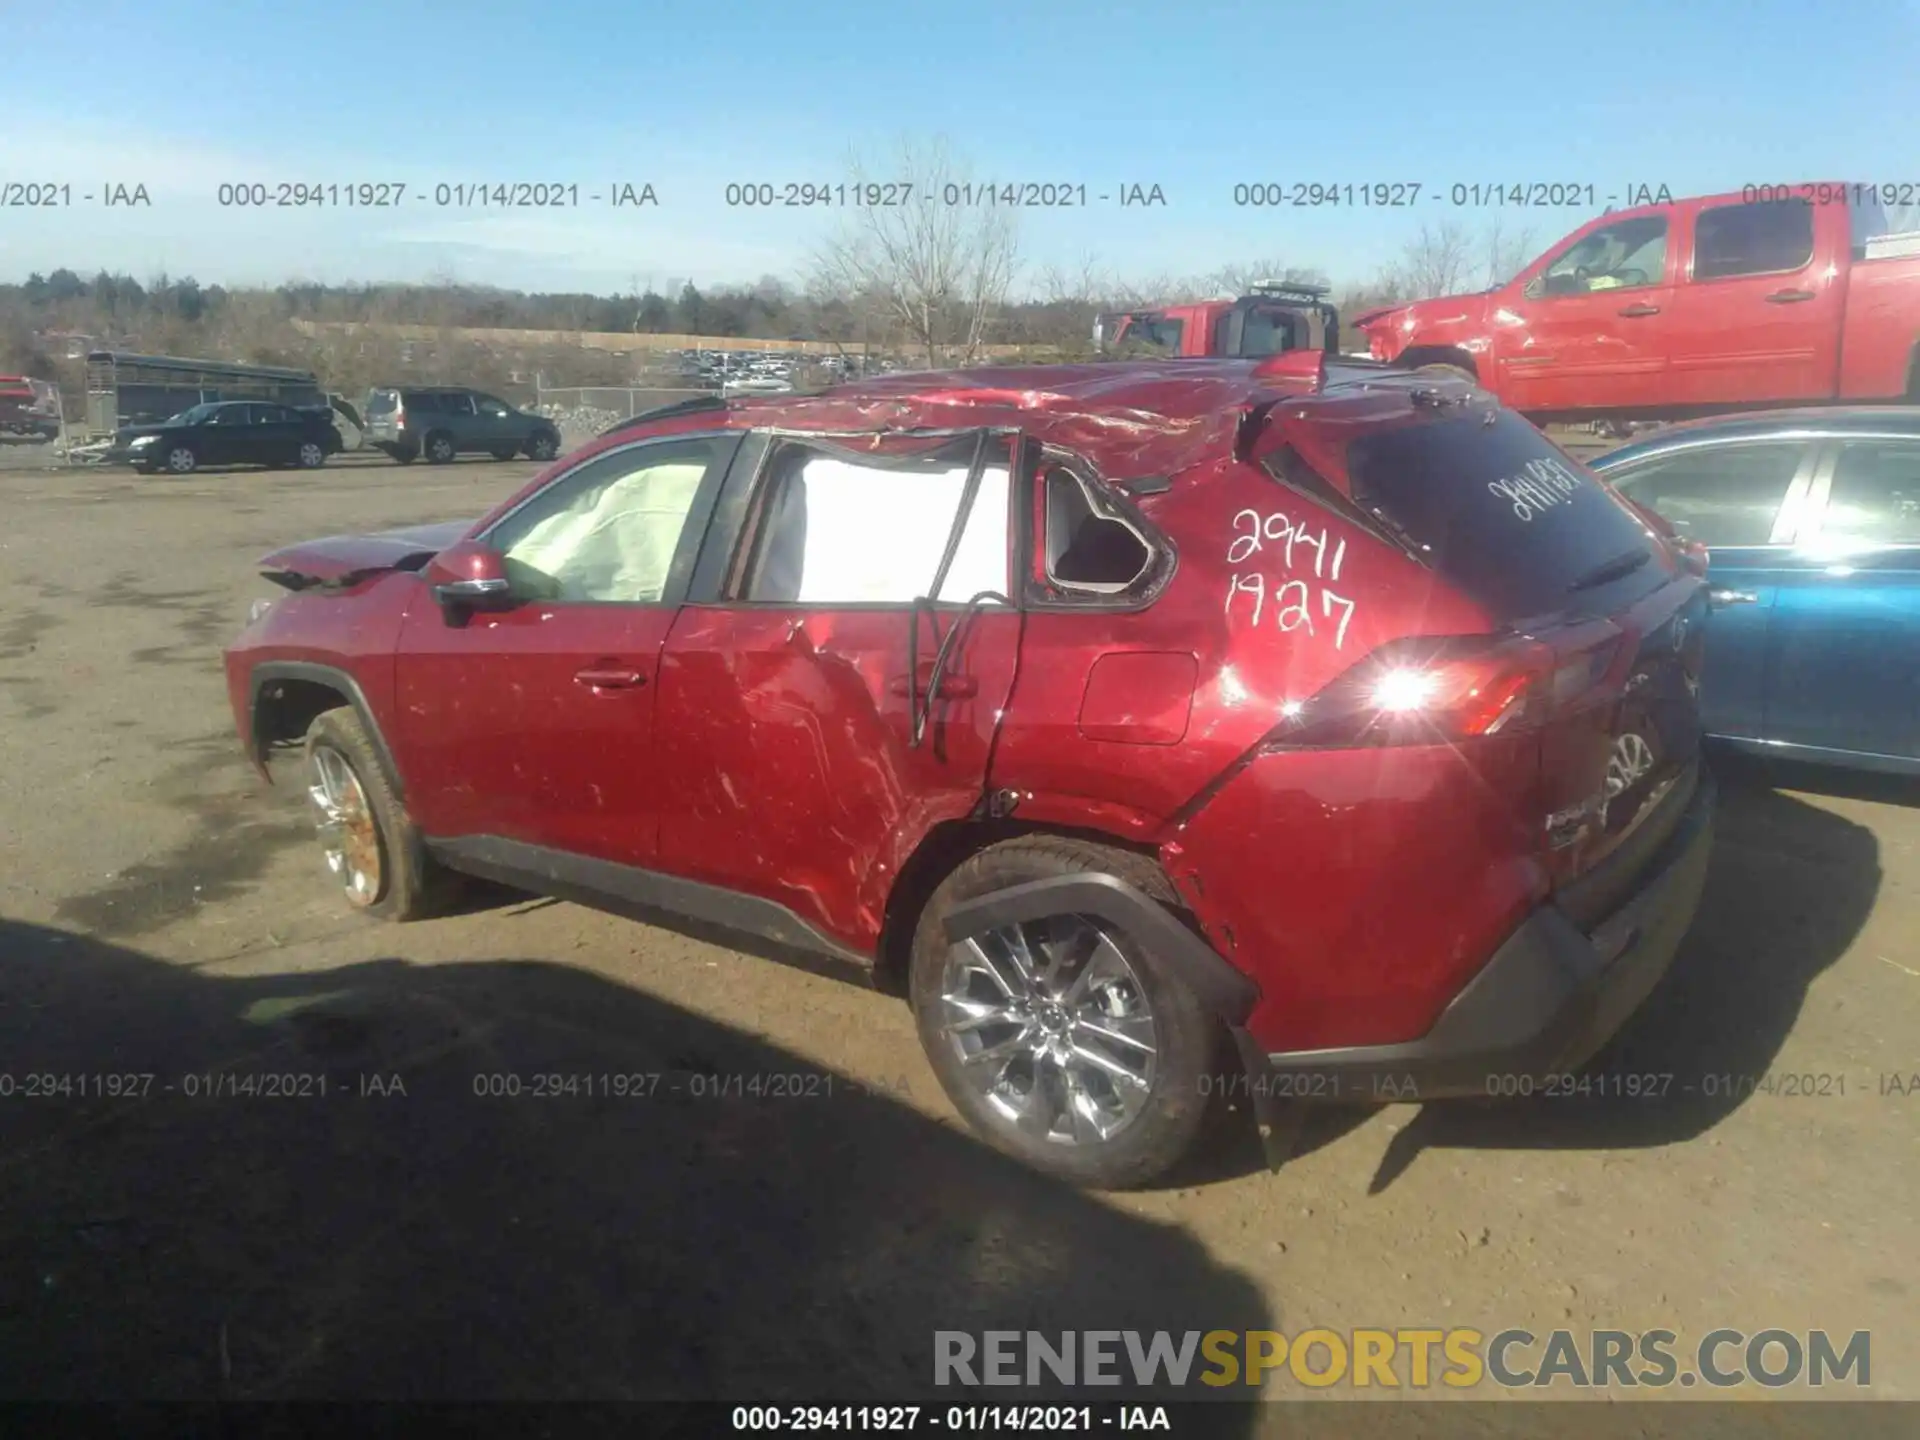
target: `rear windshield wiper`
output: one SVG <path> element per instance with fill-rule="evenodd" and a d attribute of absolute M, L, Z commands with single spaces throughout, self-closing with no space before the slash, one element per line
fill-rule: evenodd
<path fill-rule="evenodd" d="M 1651 552 L 1642 548 L 1626 552 L 1587 571 L 1568 586 L 1569 593 L 1583 591 L 1625 577 L 1645 565 L 1651 558 Z"/>

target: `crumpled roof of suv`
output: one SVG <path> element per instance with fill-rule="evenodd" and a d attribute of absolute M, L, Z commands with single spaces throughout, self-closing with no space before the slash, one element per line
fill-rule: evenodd
<path fill-rule="evenodd" d="M 729 406 L 737 425 L 765 426 L 851 433 L 1014 425 L 1042 440 L 1083 453 L 1111 480 L 1173 473 L 1229 452 L 1245 410 L 1251 405 L 1305 391 L 1298 383 L 1255 374 L 1255 360 L 1191 360 L 987 367 L 955 371 L 897 373 L 838 386 L 816 396 L 734 400 Z"/>

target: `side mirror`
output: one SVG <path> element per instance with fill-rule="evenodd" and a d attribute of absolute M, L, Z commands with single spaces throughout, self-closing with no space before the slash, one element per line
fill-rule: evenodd
<path fill-rule="evenodd" d="M 433 558 L 424 569 L 423 578 L 451 621 L 476 611 L 497 611 L 511 608 L 515 603 L 502 554 L 476 541 L 461 541 Z"/>

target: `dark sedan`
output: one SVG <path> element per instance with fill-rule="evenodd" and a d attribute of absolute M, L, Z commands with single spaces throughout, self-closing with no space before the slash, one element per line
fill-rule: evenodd
<path fill-rule="evenodd" d="M 120 430 L 108 459 L 131 463 L 143 471 L 188 474 L 208 466 L 248 464 L 277 468 L 317 468 L 344 446 L 327 412 L 256 401 L 228 401 L 199 404 L 158 424 Z"/>
<path fill-rule="evenodd" d="M 1685 537 L 1709 548 L 1712 614 L 1702 683 L 1705 725 L 1714 736 L 1758 753 L 1871 770 L 1920 774 L 1920 407 L 1770 411 L 1677 425 L 1588 462 L 1634 500 L 1658 512 Z"/>

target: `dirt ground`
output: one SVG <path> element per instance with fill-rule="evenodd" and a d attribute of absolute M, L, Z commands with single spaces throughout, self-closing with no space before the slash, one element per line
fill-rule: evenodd
<path fill-rule="evenodd" d="M 251 562 L 293 538 L 476 515 L 530 473 L 527 465 L 339 463 L 318 474 L 211 473 L 179 481 L 33 468 L 10 455 L 0 490 L 0 1090 L 0 1397 L 901 1398 L 930 1392 L 933 1328 L 1279 1329 L 1470 1325 L 1476 1328 L 1872 1331 L 1872 1396 L 1918 1398 L 1920 1097 L 1882 1094 L 1882 1076 L 1920 1072 L 1920 795 L 1910 788 L 1740 767 L 1729 773 L 1706 903 L 1674 972 L 1604 1061 L 1606 1071 L 1673 1075 L 1665 1100 L 1578 1099 L 1327 1113 L 1289 1168 L 1269 1175 L 1243 1135 L 1168 1188 L 1123 1198 L 1078 1195 L 995 1158 L 962 1130 L 921 1059 L 905 1007 L 855 985 L 566 904 L 516 899 L 414 927 L 362 922 L 335 899 L 293 794 L 261 785 L 237 754 L 218 655 L 265 587 Z M 809 1097 L 504 1098 L 484 1096 L 488 1075 L 810 1073 Z M 25 1095 L 37 1075 L 153 1075 L 145 1098 Z M 327 1093 L 273 1098 L 206 1093 L 216 1071 L 323 1077 Z M 1792 1098 L 1758 1088 L 1763 1075 L 1835 1076 L 1845 1092 Z"/>

